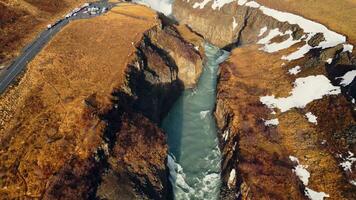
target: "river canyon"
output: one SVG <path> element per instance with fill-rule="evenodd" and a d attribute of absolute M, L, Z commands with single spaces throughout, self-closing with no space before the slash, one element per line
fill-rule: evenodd
<path fill-rule="evenodd" d="M 0 97 L 0 195 L 1 199 L 151 199 L 203 200 L 258 199 L 356 199 L 356 175 L 356 82 L 355 35 L 353 29 L 356 4 L 353 0 L 338 3 L 327 0 L 294 2 L 255 0 L 135 0 L 131 2 L 111 0 L 101 4 L 100 15 L 65 21 L 66 26 L 46 26 L 49 33 L 53 27 L 56 32 L 32 57 Z M 3 24 L 4 37 L 12 32 L 13 27 L 20 27 L 31 16 L 39 16 L 35 24 L 40 27 L 53 18 L 46 17 L 54 7 L 60 8 L 56 16 L 70 10 L 71 16 L 76 12 L 72 7 L 83 2 L 70 3 L 60 0 L 48 5 L 20 0 L 15 4 L 0 0 L 0 8 L 6 8 L 6 13 L 0 13 L 0 20 L 12 15 L 13 19 Z M 23 58 L 21 54 L 16 58 L 16 53 L 25 41 L 3 40 L 7 48 L 1 48 L 0 57 L 4 62 L 0 75 L 12 70 L 9 60 Z M 27 35 L 20 31 L 18 38 L 30 38 L 39 28 L 33 27 Z M 82 7 L 80 12 L 91 12 L 96 3 L 89 2 Z"/>

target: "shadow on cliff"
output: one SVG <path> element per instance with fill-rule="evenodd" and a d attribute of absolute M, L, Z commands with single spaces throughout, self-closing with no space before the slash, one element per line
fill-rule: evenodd
<path fill-rule="evenodd" d="M 356 70 L 356 59 L 352 54 L 348 52 L 344 52 L 343 48 L 340 48 L 336 50 L 335 56 L 329 55 L 329 57 L 334 57 L 331 63 L 326 65 L 325 67 L 328 77 L 331 81 L 333 85 L 336 85 L 341 86 L 341 90 L 344 95 L 349 101 L 353 101 L 353 99 L 356 99 L 356 79 L 351 80 L 348 84 L 342 84 L 343 80 L 342 76 L 347 76 L 347 73 L 353 74 L 351 72 Z M 316 56 L 321 57 L 320 52 L 316 52 Z"/>
<path fill-rule="evenodd" d="M 131 100 L 132 105 L 130 107 L 137 109 L 137 110 L 164 129 L 167 135 L 168 144 L 171 154 L 172 152 L 179 161 L 180 154 L 182 134 L 183 107 L 180 103 L 180 97 L 183 93 L 185 87 L 183 81 L 178 78 L 178 67 L 175 61 L 167 51 L 153 44 L 149 37 L 145 37 L 143 42 L 138 48 L 137 54 L 139 59 L 138 62 L 141 68 L 131 67 L 129 74 L 129 81 L 128 86 L 135 97 Z M 156 59 L 154 55 L 158 55 L 162 58 L 163 64 Z M 167 120 L 174 120 L 167 124 L 167 126 L 163 126 Z M 169 71 L 165 71 L 168 67 Z"/>

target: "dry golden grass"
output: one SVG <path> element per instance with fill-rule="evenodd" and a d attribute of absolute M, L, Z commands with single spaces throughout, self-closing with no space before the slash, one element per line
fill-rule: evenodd
<path fill-rule="evenodd" d="M 332 150 L 320 146 L 321 141 L 327 140 L 331 147 L 333 141 L 327 138 L 337 130 L 344 130 L 350 124 L 355 123 L 348 105 L 349 104 L 342 95 L 324 98 L 309 104 L 305 110 L 293 109 L 284 113 L 277 112 L 276 116 L 272 115 L 270 110 L 260 104 L 260 96 L 275 95 L 279 97 L 287 97 L 293 86 L 292 84 L 296 77 L 288 74 L 287 70 L 296 65 L 303 65 L 303 60 L 290 63 L 283 67 L 281 57 L 291 51 L 295 50 L 296 46 L 286 50 L 271 54 L 258 50 L 258 46 L 253 45 L 238 48 L 233 51 L 228 63 L 222 66 L 222 76 L 218 88 L 220 98 L 226 102 L 226 106 L 233 112 L 233 133 L 238 133 L 239 143 L 239 155 L 247 162 L 240 162 L 239 167 L 245 180 L 251 188 L 257 187 L 265 191 L 287 198 L 286 192 L 297 199 L 298 185 L 291 189 L 295 182 L 290 176 L 291 171 L 283 172 L 285 168 L 278 165 L 273 159 L 281 160 L 288 160 L 289 155 L 297 156 L 303 165 L 309 165 L 308 170 L 311 174 L 308 187 L 314 190 L 327 192 L 333 199 L 345 199 L 345 194 L 352 191 L 351 186 L 346 181 Z M 297 76 L 306 76 L 320 74 L 325 74 L 324 66 L 318 66 L 304 70 Z M 316 126 L 307 120 L 304 114 L 309 111 L 317 115 L 320 125 Z M 263 119 L 274 119 L 279 118 L 279 126 L 267 128 L 263 125 Z M 253 165 L 255 159 L 262 163 L 261 165 Z M 322 126 L 328 122 L 332 122 L 332 126 Z M 278 187 L 282 193 L 273 189 Z M 339 150 L 344 147 L 338 145 Z M 274 178 L 265 178 L 270 176 Z"/>
<path fill-rule="evenodd" d="M 45 181 L 62 166 L 65 161 L 73 155 L 85 158 L 100 145 L 104 124 L 94 116 L 85 114 L 88 108 L 84 102 L 88 97 L 94 96 L 103 109 L 111 105 L 111 92 L 122 85 L 127 64 L 132 58 L 136 49 L 133 45 L 141 40 L 143 33 L 157 24 L 156 14 L 146 7 L 127 4 L 123 4 L 102 16 L 91 19 L 74 21 L 61 30 L 45 48 L 30 62 L 26 73 L 19 84 L 0 97 L 0 154 L 0 174 L 6 175 L 0 185 L 0 196 L 10 198 L 28 196 L 35 197 L 40 195 L 45 186 Z M 17 171 L 10 170 L 16 165 Z M 6 190 L 2 184 L 6 184 Z"/>
<path fill-rule="evenodd" d="M 22 48 L 33 40 L 41 31 L 45 29 L 47 24 L 52 23 L 56 20 L 63 17 L 67 13 L 75 8 L 85 2 L 89 2 L 92 0 L 53 0 L 49 1 L 31 0 L 0 0 L 0 64 L 7 62 L 15 56 L 17 56 Z"/>
<path fill-rule="evenodd" d="M 329 27 L 330 29 L 348 36 L 350 42 L 356 45 L 356 0 L 255 0 L 258 2 L 269 7 L 279 10 L 294 13 L 305 17 L 310 19 L 321 23 Z"/>

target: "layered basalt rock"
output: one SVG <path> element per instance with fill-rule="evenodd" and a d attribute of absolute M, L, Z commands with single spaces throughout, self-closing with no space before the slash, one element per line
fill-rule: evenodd
<path fill-rule="evenodd" d="M 217 104 L 215 113 L 219 130 L 220 148 L 222 152 L 222 175 L 223 184 L 220 199 L 311 199 L 317 195 L 321 198 L 342 199 L 354 199 L 356 195 L 355 190 L 354 158 L 355 150 L 354 129 L 355 123 L 355 98 L 354 89 L 356 81 L 354 80 L 347 84 L 342 83 L 342 77 L 356 69 L 355 60 L 351 52 L 350 45 L 345 44 L 331 45 L 325 48 L 320 46 L 327 38 L 323 33 L 309 34 L 298 24 L 289 24 L 287 19 L 276 20 L 284 16 L 280 13 L 272 17 L 272 11 L 265 7 L 264 13 L 255 2 L 245 6 L 246 1 L 220 2 L 216 1 L 176 0 L 173 7 L 175 17 L 212 43 L 222 48 L 233 49 L 230 58 L 221 65 L 217 89 Z M 311 79 L 315 77 L 323 77 L 341 94 L 325 95 L 302 106 L 282 110 L 274 103 L 264 104 L 260 97 L 271 97 L 278 100 L 289 100 L 296 85 L 306 78 Z M 309 48 L 304 54 L 296 56 L 297 52 L 304 48 Z M 309 95 L 306 90 L 304 95 Z"/>
<path fill-rule="evenodd" d="M 30 63 L 22 78 L 2 95 L 0 101 L 0 140 L 1 144 L 0 155 L 0 195 L 2 199 L 29 198 L 58 199 L 169 199 L 168 171 L 166 166 L 167 152 L 166 137 L 157 125 L 175 99 L 185 87 L 192 87 L 202 71 L 202 55 L 195 47 L 202 48 L 202 40 L 186 27 L 169 23 L 147 7 L 131 4 L 121 4 L 102 16 L 86 20 L 74 21 L 65 27 Z"/>
<path fill-rule="evenodd" d="M 185 41 L 180 34 L 179 30 L 189 28 L 183 27 L 165 26 L 163 29 L 156 27 L 146 32 L 142 42 L 138 46 L 138 58 L 129 66 L 131 66 L 127 72 L 128 76 L 125 85 L 121 88 L 133 96 L 132 107 L 138 109 L 155 122 L 159 122 L 168 111 L 171 106 L 178 97 L 184 88 L 191 88 L 195 86 L 202 71 L 203 57 L 196 48 L 203 46 L 203 40 L 192 41 L 192 44 Z"/>
<path fill-rule="evenodd" d="M 252 9 L 246 6 L 239 6 L 236 1 L 222 7 L 212 8 L 213 4 L 213 1 L 209 1 L 203 8 L 198 7 L 194 8 L 196 3 L 201 2 L 197 0 L 184 1 L 186 0 L 179 0 L 174 2 L 173 7 L 173 14 L 176 19 L 182 23 L 188 25 L 195 31 L 203 36 L 209 42 L 221 48 L 225 48 L 230 49 L 239 45 L 250 44 L 256 43 L 258 40 L 258 34 L 261 28 L 266 26 L 271 29 L 278 28 L 283 32 L 287 30 L 292 30 L 296 33 L 292 36 L 296 39 L 300 38 L 302 34 L 297 34 L 302 30 L 297 26 L 286 23 L 280 22 L 269 16 L 263 15 L 263 13 L 257 9 Z"/>

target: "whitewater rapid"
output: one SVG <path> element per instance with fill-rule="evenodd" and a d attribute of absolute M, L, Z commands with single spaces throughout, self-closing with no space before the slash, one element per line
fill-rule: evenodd
<path fill-rule="evenodd" d="M 170 180 L 173 186 L 175 200 L 198 199 L 207 199 L 212 200 L 218 198 L 221 183 L 220 178 L 220 165 L 221 155 L 218 147 L 217 130 L 213 114 L 213 110 L 216 102 L 216 88 L 218 65 L 228 58 L 229 53 L 209 44 L 205 44 L 205 49 L 207 60 L 202 74 L 196 88 L 190 90 L 186 90 L 177 101 L 165 119 L 163 120 L 162 127 L 168 135 L 168 144 L 171 155 L 168 159 L 168 164 L 171 174 Z"/>

